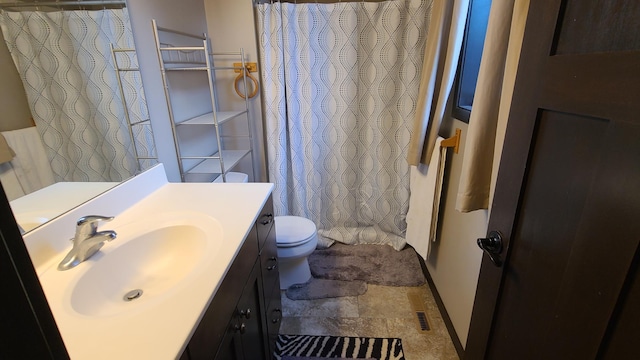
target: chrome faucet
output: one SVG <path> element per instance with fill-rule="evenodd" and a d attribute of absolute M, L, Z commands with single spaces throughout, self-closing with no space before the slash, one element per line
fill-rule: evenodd
<path fill-rule="evenodd" d="M 73 239 L 73 247 L 58 266 L 58 270 L 62 271 L 70 269 L 76 266 L 89 258 L 99 250 L 103 245 L 105 241 L 110 241 L 116 238 L 117 234 L 113 231 L 97 231 L 99 221 L 111 221 L 114 217 L 108 217 L 92 215 L 83 217 L 78 220 L 75 235 Z"/>

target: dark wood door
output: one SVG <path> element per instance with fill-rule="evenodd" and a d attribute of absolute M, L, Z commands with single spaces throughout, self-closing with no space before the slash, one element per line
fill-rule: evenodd
<path fill-rule="evenodd" d="M 537 0 L 531 2 L 508 128 L 488 230 L 497 230 L 503 234 L 504 248 L 500 256 L 505 262 L 500 268 L 484 255 L 465 355 L 466 359 L 547 359 L 640 358 L 636 343 L 640 321 L 640 297 L 637 278 L 640 232 L 640 2 L 620 0 L 581 1 Z"/>

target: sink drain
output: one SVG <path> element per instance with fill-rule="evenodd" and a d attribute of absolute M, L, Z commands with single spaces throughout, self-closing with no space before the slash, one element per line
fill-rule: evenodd
<path fill-rule="evenodd" d="M 123 296 L 123 300 L 128 301 L 132 301 L 142 296 L 143 292 L 141 289 L 136 289 L 128 292 Z"/>

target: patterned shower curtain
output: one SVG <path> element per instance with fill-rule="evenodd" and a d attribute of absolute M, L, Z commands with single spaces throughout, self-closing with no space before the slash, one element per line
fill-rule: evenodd
<path fill-rule="evenodd" d="M 260 45 L 266 121 L 268 164 L 270 181 L 275 183 L 274 203 L 276 214 L 305 216 L 318 225 L 320 246 L 329 246 L 335 241 L 350 244 L 388 244 L 399 250 L 405 245 L 406 216 L 409 197 L 409 168 L 406 157 L 417 100 L 425 41 L 432 0 L 390 0 L 382 2 L 345 2 L 330 4 L 307 3 L 303 4 L 279 3 L 257 5 L 258 21 L 261 27 Z"/>
<path fill-rule="evenodd" d="M 0 25 L 15 65 L 22 78 L 31 112 L 48 155 L 56 181 L 121 181 L 136 173 L 138 169 L 134 155 L 134 146 L 128 131 L 109 44 L 117 48 L 134 48 L 133 37 L 126 9 L 93 11 L 66 11 L 46 12 L 34 11 L 14 12 L 0 11 Z M 130 73 L 123 77 L 123 85 L 132 123 L 149 118 L 139 75 Z M 153 153 L 151 135 L 147 126 L 137 127 L 136 133 L 142 140 L 139 144 L 143 156 Z M 137 67 L 135 56 L 119 56 L 120 67 Z"/>

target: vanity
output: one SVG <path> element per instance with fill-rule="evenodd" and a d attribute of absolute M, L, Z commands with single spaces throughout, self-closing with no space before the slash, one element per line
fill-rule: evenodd
<path fill-rule="evenodd" d="M 270 197 L 260 212 L 256 222 L 245 241 L 191 339 L 181 359 L 237 359 L 256 360 L 260 359 L 271 360 L 281 320 L 281 306 L 276 242 L 273 221 L 273 205 Z"/>
<path fill-rule="evenodd" d="M 279 280 L 271 193 L 273 185 L 266 183 L 218 184 L 190 183 L 168 183 L 162 165 L 158 166 L 123 183 L 26 234 L 24 240 L 70 357 L 78 359 L 271 359 L 281 319 Z M 75 267 L 64 271 L 57 270 L 58 264 L 70 249 L 77 219 L 87 215 L 115 216 L 112 221 L 100 223 L 99 230 L 113 230 L 118 234 L 114 240 L 106 243 L 98 253 Z"/>

